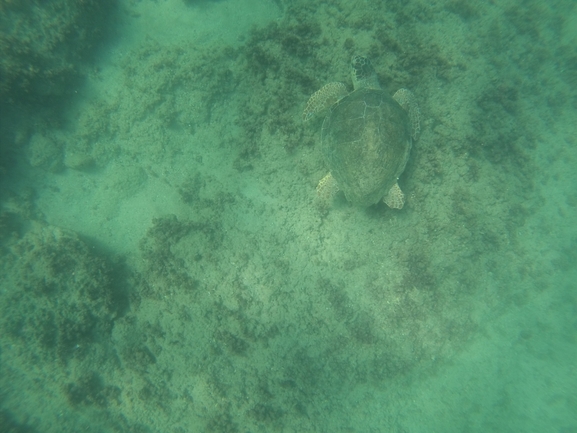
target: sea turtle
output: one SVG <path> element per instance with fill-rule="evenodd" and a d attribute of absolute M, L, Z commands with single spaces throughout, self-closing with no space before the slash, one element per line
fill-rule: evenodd
<path fill-rule="evenodd" d="M 350 94 L 343 83 L 335 82 L 327 84 L 311 96 L 303 114 L 303 120 L 307 121 L 317 113 L 329 109 L 322 126 L 321 140 L 323 153 L 331 172 L 318 183 L 317 191 L 322 198 L 329 200 L 337 190 L 342 190 L 348 200 L 354 204 L 365 206 L 374 204 L 383 199 L 389 207 L 400 209 L 404 206 L 404 196 L 397 183 L 398 178 L 404 170 L 412 144 L 419 134 L 419 110 L 412 93 L 406 89 L 400 89 L 392 97 L 380 87 L 376 73 L 369 59 L 363 56 L 353 56 L 351 62 L 354 90 Z"/>

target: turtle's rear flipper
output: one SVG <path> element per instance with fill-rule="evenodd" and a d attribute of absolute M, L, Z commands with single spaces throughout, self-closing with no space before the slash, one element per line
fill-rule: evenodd
<path fill-rule="evenodd" d="M 336 180 L 332 177 L 331 173 L 329 173 L 320 180 L 316 189 L 320 207 L 323 209 L 327 209 L 330 205 L 333 199 L 338 192 L 339 188 Z"/>
<path fill-rule="evenodd" d="M 309 98 L 302 117 L 305 122 L 312 118 L 315 114 L 324 110 L 333 105 L 348 94 L 346 87 L 343 83 L 337 82 L 331 82 L 322 87 Z"/>
<path fill-rule="evenodd" d="M 388 194 L 383 200 L 390 208 L 397 209 L 402 209 L 404 205 L 405 199 L 404 195 L 397 183 L 395 183 L 391 188 L 388 193 Z"/>

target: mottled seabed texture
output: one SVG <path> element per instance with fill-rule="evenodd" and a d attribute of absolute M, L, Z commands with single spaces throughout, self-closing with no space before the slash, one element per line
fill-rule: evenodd
<path fill-rule="evenodd" d="M 203 0 L 0 1 L 0 432 L 185 433 L 352 432 L 577 432 L 577 7 L 572 0 L 309 1 Z M 421 108 L 421 133 L 399 182 L 408 200 L 401 211 L 381 203 L 367 208 L 353 207 L 338 193 L 328 207 L 320 205 L 314 188 L 328 171 L 320 147 L 321 116 L 303 124 L 301 116 L 309 96 L 327 82 L 342 81 L 352 90 L 348 62 L 357 52 L 371 57 L 382 87 L 391 93 L 404 86 L 414 92 Z"/>

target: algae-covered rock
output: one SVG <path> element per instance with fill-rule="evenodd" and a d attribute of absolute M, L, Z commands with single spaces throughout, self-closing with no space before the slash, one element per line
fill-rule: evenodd
<path fill-rule="evenodd" d="M 49 226 L 38 226 L 32 229 L 10 248 L 2 258 L 2 273 L 5 279 L 0 286 L 4 292 L 0 302 L 0 332 L 17 342 L 22 342 L 31 356 L 43 359 L 56 359 L 65 363 L 73 358 L 84 358 L 91 350 L 94 344 L 105 341 L 110 335 L 115 318 L 126 308 L 126 300 L 114 267 L 72 232 Z"/>
<path fill-rule="evenodd" d="M 59 142 L 50 136 L 39 133 L 34 133 L 31 138 L 27 150 L 27 155 L 29 163 L 34 167 L 40 167 L 48 170 L 52 172 L 58 172 L 63 168 L 62 163 L 62 157 L 61 146 Z"/>
<path fill-rule="evenodd" d="M 58 96 L 72 92 L 71 84 L 80 76 L 81 60 L 87 56 L 97 41 L 107 34 L 110 13 L 117 0 L 56 0 L 47 2 L 33 1 L 14 1 L 0 0 L 0 99 L 35 100 L 39 97 Z"/>

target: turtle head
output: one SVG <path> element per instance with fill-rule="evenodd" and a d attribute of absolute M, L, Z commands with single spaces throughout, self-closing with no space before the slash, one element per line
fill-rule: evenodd
<path fill-rule="evenodd" d="M 354 55 L 351 60 L 351 72 L 353 84 L 355 90 L 362 88 L 372 88 L 379 89 L 380 87 L 378 82 L 376 73 L 368 57 L 359 55 Z"/>

